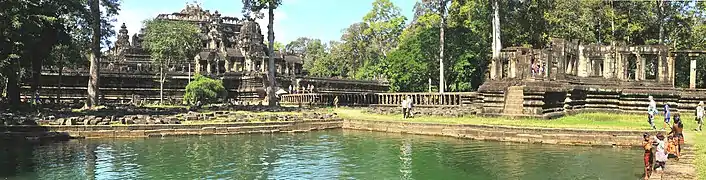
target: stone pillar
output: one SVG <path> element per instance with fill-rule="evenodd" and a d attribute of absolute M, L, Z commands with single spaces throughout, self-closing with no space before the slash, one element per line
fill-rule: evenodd
<path fill-rule="evenodd" d="M 671 84 L 673 88 L 675 85 L 675 73 L 674 68 L 675 58 L 676 54 L 672 55 L 671 53 L 667 58 L 667 62 L 668 76 L 669 79 L 668 80 Z"/>
<path fill-rule="evenodd" d="M 612 51 L 607 51 L 607 53 L 604 53 L 603 67 L 602 72 L 602 76 L 605 78 L 613 78 L 614 76 L 615 67 L 613 67 L 614 62 L 613 55 Z"/>
<path fill-rule="evenodd" d="M 636 61 L 635 78 L 636 81 L 643 80 L 644 68 L 645 63 L 643 59 L 640 55 L 640 54 L 635 53 Z"/>
<path fill-rule="evenodd" d="M 224 65 L 225 71 L 226 72 L 230 72 L 231 70 L 231 61 L 227 58 L 225 61 Z"/>
<path fill-rule="evenodd" d="M 259 71 L 263 72 L 267 72 L 267 67 L 266 69 L 267 63 L 263 57 L 261 60 L 261 67 L 260 65 L 261 70 Z"/>
<path fill-rule="evenodd" d="M 511 78 L 517 78 L 517 63 L 518 59 L 515 55 L 515 57 L 510 59 L 509 60 L 508 76 Z"/>
<path fill-rule="evenodd" d="M 212 73 L 212 65 L 210 60 L 208 60 L 207 63 L 207 73 L 210 74 Z"/>
<path fill-rule="evenodd" d="M 492 80 L 496 80 L 497 78 L 497 61 L 496 59 L 491 59 L 490 68 L 490 79 Z"/>
<path fill-rule="evenodd" d="M 195 67 L 194 71 L 196 74 L 200 74 L 201 66 L 200 61 L 198 57 L 195 57 L 194 59 L 195 63 Z"/>
<path fill-rule="evenodd" d="M 697 73 L 696 68 L 696 57 L 695 59 L 696 54 L 689 54 L 690 64 L 689 88 L 691 89 L 695 89 L 696 87 L 696 77 Z"/>
<path fill-rule="evenodd" d="M 622 54 L 618 53 L 619 52 L 614 52 L 614 62 L 615 60 L 614 67 L 613 66 L 614 70 L 615 68 L 614 77 L 616 77 L 620 80 L 624 80 L 626 79 L 624 75 L 625 75 L 624 67 L 625 65 L 623 62 Z"/>
<path fill-rule="evenodd" d="M 667 77 L 668 79 L 667 72 L 667 58 L 663 57 L 667 54 L 664 52 L 660 51 L 657 55 L 657 82 L 663 83 L 667 82 Z"/>
<path fill-rule="evenodd" d="M 577 76 L 582 77 L 587 77 L 589 76 L 588 72 L 589 60 L 585 55 L 584 52 L 584 48 L 586 48 L 582 45 L 579 45 L 578 48 L 578 60 L 577 71 Z"/>
<path fill-rule="evenodd" d="M 544 68 L 544 75 L 546 79 L 546 80 L 550 80 L 555 79 L 555 75 L 551 75 L 555 73 L 552 70 L 553 67 L 554 68 L 553 62 L 554 64 L 554 58 L 553 53 L 552 51 L 548 51 L 546 55 L 547 55 L 546 62 L 546 64 Z"/>

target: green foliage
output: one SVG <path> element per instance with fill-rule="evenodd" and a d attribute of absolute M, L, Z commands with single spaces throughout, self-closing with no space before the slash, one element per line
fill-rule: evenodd
<path fill-rule="evenodd" d="M 178 21 L 155 20 L 149 20 L 145 22 L 145 33 L 143 47 L 149 51 L 153 60 L 158 64 L 164 67 L 172 65 L 173 63 L 182 62 L 192 59 L 197 53 L 201 51 L 201 42 L 199 36 L 201 31 L 197 25 L 186 22 Z"/>
<path fill-rule="evenodd" d="M 185 89 L 184 100 L 186 104 L 194 105 L 199 101 L 204 104 L 214 103 L 218 102 L 218 98 L 226 98 L 227 92 L 223 85 L 222 81 L 213 79 L 197 74 L 196 73 L 195 79 L 188 84 Z"/>

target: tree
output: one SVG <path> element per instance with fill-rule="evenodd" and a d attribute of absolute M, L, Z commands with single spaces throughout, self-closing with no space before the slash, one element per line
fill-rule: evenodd
<path fill-rule="evenodd" d="M 275 96 L 275 88 L 276 86 L 274 54 L 274 32 L 273 27 L 274 15 L 274 11 L 278 6 L 282 4 L 282 0 L 243 0 L 243 13 L 246 13 L 246 17 L 248 12 L 259 12 L 264 9 L 268 9 L 268 58 L 269 56 L 268 65 L 268 78 L 267 97 L 268 102 L 269 106 L 277 106 L 277 99 Z"/>
<path fill-rule="evenodd" d="M 88 99 L 86 104 L 87 108 L 93 108 L 99 104 L 98 96 L 99 92 L 99 67 L 100 59 L 101 55 L 100 50 L 101 49 L 100 44 L 101 31 L 100 26 L 100 19 L 101 15 L 99 1 L 97 0 L 89 0 L 89 4 L 90 10 L 92 17 L 90 22 L 92 31 L 91 52 L 89 72 L 90 73 L 87 90 L 88 94 Z"/>
<path fill-rule="evenodd" d="M 164 84 L 167 77 L 167 73 L 164 69 L 172 66 L 176 63 L 183 62 L 195 56 L 201 49 L 201 42 L 199 36 L 201 31 L 199 27 L 188 22 L 178 21 L 156 20 L 145 21 L 145 35 L 143 43 L 144 48 L 148 50 L 154 63 L 159 66 L 160 84 L 160 105 L 163 100 L 163 94 Z"/>
<path fill-rule="evenodd" d="M 0 18 L 0 23 L 12 26 L 0 26 L 0 32 L 3 37 L 0 41 L 0 66 L 2 70 L 1 76 L 7 78 L 7 94 L 13 108 L 19 104 L 19 91 L 18 82 L 32 75 L 32 90 L 39 91 L 39 79 L 41 75 L 41 70 L 44 66 L 54 64 L 49 57 L 54 46 L 61 45 L 70 45 L 76 50 L 85 51 L 89 49 L 89 43 L 82 43 L 89 41 L 92 34 L 90 30 L 93 29 L 89 24 L 95 16 L 91 12 L 88 5 L 89 1 L 81 0 L 51 1 L 25 0 L 9 0 L 0 2 L 0 6 L 4 7 L 0 11 L 4 18 Z M 103 28 L 100 38 L 106 39 L 113 32 L 111 27 L 106 25 L 117 12 L 119 5 L 117 0 L 102 0 L 106 11 L 105 16 L 99 17 Z"/>
<path fill-rule="evenodd" d="M 440 19 L 441 19 L 439 27 L 440 29 L 439 38 L 440 36 L 439 51 L 439 92 L 442 93 L 445 91 L 446 84 L 444 82 L 444 44 L 445 46 L 444 39 L 444 32 L 446 24 L 445 21 L 446 17 L 446 7 L 449 1 L 450 0 L 425 0 L 424 3 L 438 4 L 439 14 Z"/>
<path fill-rule="evenodd" d="M 227 92 L 222 82 L 223 81 L 211 79 L 203 76 L 197 73 L 193 81 L 191 81 L 185 88 L 185 93 L 183 98 L 185 103 L 191 105 L 198 104 L 197 102 L 201 101 L 203 103 L 215 103 L 220 98 L 226 97 Z"/>

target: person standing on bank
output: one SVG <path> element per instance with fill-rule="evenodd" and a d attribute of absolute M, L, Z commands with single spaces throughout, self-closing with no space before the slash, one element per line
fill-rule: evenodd
<path fill-rule="evenodd" d="M 684 144 L 683 128 L 684 126 L 678 113 L 675 113 L 674 118 L 674 124 L 669 134 L 673 136 L 677 146 L 677 154 L 676 152 L 677 158 L 680 157 L 681 146 Z"/>
<path fill-rule="evenodd" d="M 666 168 L 666 163 L 668 158 L 666 150 L 666 144 L 664 135 L 662 133 L 658 133 L 656 137 L 655 142 L 657 143 L 655 157 L 656 163 L 655 169 L 660 168 L 663 170 Z"/>
<path fill-rule="evenodd" d="M 412 114 L 413 104 L 413 98 L 412 100 L 411 96 L 407 96 L 407 109 L 408 107 L 407 114 L 408 114 L 407 117 L 410 118 L 412 117 L 413 113 Z"/>
<path fill-rule="evenodd" d="M 649 100 L 649 104 L 647 109 L 648 111 L 648 122 L 654 131 L 656 128 L 654 124 L 654 117 L 658 112 L 656 108 L 656 103 L 653 98 L 653 96 L 649 96 L 648 98 Z"/>
<path fill-rule="evenodd" d="M 401 105 L 402 106 L 403 118 L 405 118 L 406 120 L 407 116 L 408 107 L 407 104 L 407 99 L 403 99 L 405 100 L 402 100 Z"/>
<path fill-rule="evenodd" d="M 650 138 L 648 133 L 644 133 L 643 136 L 643 140 L 644 140 L 642 145 L 644 150 L 644 153 L 643 157 L 644 161 L 645 168 L 644 166 L 645 174 L 644 178 L 647 179 L 648 179 L 651 172 L 653 166 L 652 161 L 653 156 L 652 151 L 652 142 Z"/>
<path fill-rule="evenodd" d="M 701 100 L 696 108 L 696 120 L 698 124 L 698 128 L 697 131 L 701 131 L 702 129 L 704 114 L 704 102 L 702 101 Z"/>
<path fill-rule="evenodd" d="M 665 130 L 667 127 L 671 127 L 669 125 L 670 121 L 671 113 L 668 105 L 666 103 L 664 106 L 664 126 L 662 130 Z"/>

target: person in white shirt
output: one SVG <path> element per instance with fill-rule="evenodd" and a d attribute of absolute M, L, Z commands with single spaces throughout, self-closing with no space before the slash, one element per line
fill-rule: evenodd
<path fill-rule="evenodd" d="M 648 109 L 647 107 L 648 113 L 648 121 L 651 126 L 654 129 L 652 130 L 656 130 L 656 128 L 654 124 L 654 117 L 658 112 L 656 107 L 656 103 L 653 98 L 653 96 L 649 96 L 648 98 L 649 102 Z"/>
<path fill-rule="evenodd" d="M 697 130 L 700 131 L 702 130 L 703 121 L 704 113 L 704 102 L 702 101 L 701 100 L 696 108 L 696 117 L 698 124 L 699 125 Z"/>
<path fill-rule="evenodd" d="M 409 100 L 405 99 L 403 101 L 402 99 L 401 106 L 402 106 L 403 118 L 407 119 L 405 118 L 407 118 L 408 110 L 408 106 L 407 101 Z"/>

